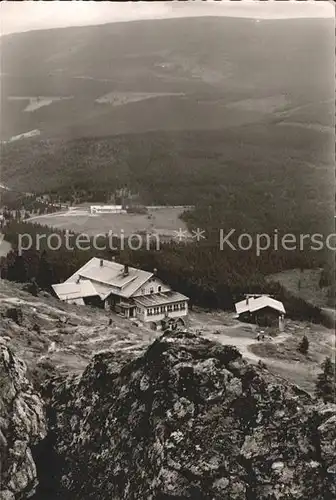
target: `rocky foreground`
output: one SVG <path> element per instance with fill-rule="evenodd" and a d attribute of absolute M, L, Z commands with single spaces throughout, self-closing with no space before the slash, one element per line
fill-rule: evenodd
<path fill-rule="evenodd" d="M 46 437 L 47 430 L 44 404 L 41 398 L 35 391 L 26 377 L 26 368 L 23 362 L 14 356 L 12 352 L 0 342 L 0 500 L 14 500 L 28 497 L 35 489 L 38 483 L 36 466 L 32 454 L 32 449 Z"/>
<path fill-rule="evenodd" d="M 154 341 L 144 353 L 128 350 L 102 353 L 95 356 L 82 375 L 54 377 L 43 385 L 41 396 L 35 394 L 24 376 L 24 367 L 6 347 L 2 348 L 0 365 L 1 395 L 1 464 L 3 473 L 0 500 L 27 499 L 39 483 L 34 499 L 109 500 L 209 500 L 332 499 L 336 497 L 336 406 L 319 404 L 303 391 L 276 378 L 264 368 L 247 364 L 235 348 L 221 345 L 189 333 L 166 333 Z"/>

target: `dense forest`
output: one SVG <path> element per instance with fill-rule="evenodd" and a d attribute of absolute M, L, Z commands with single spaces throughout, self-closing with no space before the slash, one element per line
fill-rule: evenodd
<path fill-rule="evenodd" d="M 125 187 L 133 193 L 139 193 L 139 202 L 145 205 L 196 205 L 197 211 L 188 215 L 190 224 L 205 228 L 209 227 L 255 231 L 271 231 L 277 228 L 292 232 L 327 232 L 326 220 L 333 215 L 333 180 L 330 159 L 330 136 L 306 129 L 299 129 L 294 132 L 290 128 L 273 126 L 271 135 L 267 125 L 256 125 L 252 127 L 239 127 L 224 131 L 160 132 L 68 140 L 55 139 L 46 141 L 34 140 L 13 146 L 7 143 L 2 149 L 2 178 L 11 188 L 26 191 L 35 191 L 37 178 L 40 193 L 48 193 L 66 203 L 80 193 L 83 202 L 83 192 L 88 200 L 107 201 L 109 193 Z"/>

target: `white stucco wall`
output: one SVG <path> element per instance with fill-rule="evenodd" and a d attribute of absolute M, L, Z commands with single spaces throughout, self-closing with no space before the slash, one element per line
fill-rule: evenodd
<path fill-rule="evenodd" d="M 180 309 L 176 311 L 172 310 L 172 311 L 155 314 L 148 315 L 148 309 L 150 309 L 151 308 L 147 308 L 142 316 L 142 320 L 146 322 L 155 322 L 160 321 L 164 319 L 168 316 L 168 318 L 183 318 L 187 316 L 188 314 L 188 303 L 186 300 L 185 305 L 185 309 Z M 174 303 L 170 305 L 174 306 Z M 156 306 L 159 307 L 161 306 Z"/>
<path fill-rule="evenodd" d="M 137 290 L 133 296 L 135 297 L 145 295 L 150 295 L 148 294 L 153 293 L 166 292 L 171 290 L 171 289 L 168 285 L 164 284 L 161 280 L 156 277 L 153 277 L 148 280 L 142 287 Z M 161 289 L 158 288 L 161 287 Z M 151 291 L 152 288 L 152 293 Z"/>

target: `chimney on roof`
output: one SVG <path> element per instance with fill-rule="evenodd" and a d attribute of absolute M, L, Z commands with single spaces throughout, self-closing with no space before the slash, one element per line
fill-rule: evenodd
<path fill-rule="evenodd" d="M 249 297 L 250 296 L 246 295 L 246 305 L 250 304 L 249 303 Z"/>
<path fill-rule="evenodd" d="M 100 259 L 100 267 L 103 267 L 103 259 Z"/>
<path fill-rule="evenodd" d="M 153 274 L 156 275 L 157 273 L 157 268 L 154 268 L 153 270 Z"/>
<path fill-rule="evenodd" d="M 114 256 L 113 255 L 111 260 L 114 262 L 116 261 L 116 257 Z"/>
<path fill-rule="evenodd" d="M 129 268 L 128 264 L 124 264 L 124 269 L 123 274 L 124 276 L 128 276 L 129 272 Z"/>

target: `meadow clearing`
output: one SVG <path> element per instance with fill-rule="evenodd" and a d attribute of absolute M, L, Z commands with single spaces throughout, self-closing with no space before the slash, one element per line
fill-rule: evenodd
<path fill-rule="evenodd" d="M 111 231 L 117 236 L 123 235 L 126 237 L 134 234 L 145 233 L 153 233 L 163 236 L 173 238 L 176 231 L 182 230 L 187 231 L 185 223 L 180 219 L 180 215 L 184 212 L 182 207 L 173 207 L 147 208 L 147 213 L 143 214 L 134 213 L 118 214 L 108 214 L 90 215 L 88 204 L 69 208 L 71 209 L 60 212 L 33 217 L 29 218 L 29 222 L 48 226 L 53 228 L 62 229 L 67 229 L 76 233 L 84 233 L 90 236 L 94 236 L 100 234 L 105 234 Z"/>

